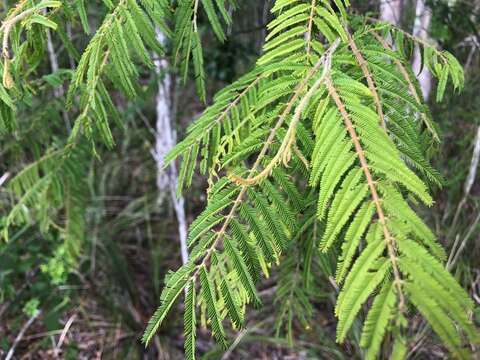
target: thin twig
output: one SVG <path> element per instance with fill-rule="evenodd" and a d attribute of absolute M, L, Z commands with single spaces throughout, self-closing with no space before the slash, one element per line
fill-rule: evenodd
<path fill-rule="evenodd" d="M 464 194 L 461 200 L 458 205 L 448 234 L 447 239 L 451 238 L 456 230 L 457 224 L 462 210 L 467 201 L 476 178 L 478 166 L 480 161 L 480 126 L 478 126 L 476 136 L 474 142 L 474 147 L 470 166 L 468 175 L 464 185 Z"/>
<path fill-rule="evenodd" d="M 7 181 L 10 176 L 10 173 L 8 172 L 4 173 L 0 178 L 0 187 Z"/>
<path fill-rule="evenodd" d="M 447 265 L 447 270 L 450 270 L 449 271 L 454 267 L 458 260 L 465 247 L 468 240 L 470 238 L 474 231 L 477 227 L 480 221 L 480 213 L 479 213 L 469 228 L 469 229 L 458 249 L 452 259 Z"/>
<path fill-rule="evenodd" d="M 259 173 L 255 176 L 244 179 L 231 174 L 230 178 L 238 184 L 247 185 L 254 185 L 260 182 L 261 180 L 270 175 L 274 168 L 282 161 L 285 166 L 287 165 L 291 157 L 291 149 L 295 142 L 295 138 L 296 128 L 303 112 L 312 97 L 318 89 L 325 81 L 331 69 L 331 56 L 339 44 L 339 39 L 333 43 L 331 47 L 316 64 L 313 69 L 315 73 L 324 64 L 322 75 L 320 76 L 301 100 L 299 104 L 296 108 L 292 119 L 279 149 L 276 154 L 266 167 Z M 290 111 L 284 113 L 284 118 Z"/>
<path fill-rule="evenodd" d="M 5 360 L 11 360 L 14 354 L 15 350 L 16 347 L 23 337 L 25 333 L 28 329 L 33 323 L 40 315 L 41 314 L 41 310 L 39 310 L 32 316 L 29 319 L 23 326 L 14 341 L 10 349 L 7 354 Z"/>
<path fill-rule="evenodd" d="M 15 24 L 24 19 L 39 9 L 34 7 L 24 11 L 17 15 L 5 20 L 0 28 L 0 32 L 3 32 L 2 48 L 2 52 L 4 57 L 9 58 L 9 36 L 12 29 Z"/>
<path fill-rule="evenodd" d="M 67 334 L 70 328 L 75 320 L 77 316 L 77 314 L 73 314 L 68 320 L 65 325 L 60 336 L 55 348 L 55 352 L 61 351 L 60 350 L 65 340 Z"/>
<path fill-rule="evenodd" d="M 240 343 L 244 337 L 248 334 L 249 330 L 250 329 L 243 329 L 236 337 L 232 344 L 230 345 L 229 349 L 225 352 L 221 358 L 221 360 L 225 360 L 229 359 L 235 349 Z"/>
<path fill-rule="evenodd" d="M 193 13 L 193 17 L 192 21 L 193 27 L 195 33 L 198 32 L 198 28 L 197 21 L 198 12 L 199 0 L 195 0 L 194 4 Z"/>

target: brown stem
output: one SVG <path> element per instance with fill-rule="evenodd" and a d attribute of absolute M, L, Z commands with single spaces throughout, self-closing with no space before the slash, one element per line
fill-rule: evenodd
<path fill-rule="evenodd" d="M 345 26 L 345 30 L 348 35 L 349 45 L 352 51 L 355 56 L 360 67 L 367 81 L 368 86 L 373 97 L 378 115 L 380 119 L 381 125 L 384 130 L 387 130 L 386 126 L 385 117 L 383 112 L 381 103 L 379 95 L 376 89 L 376 86 L 372 76 L 368 68 L 368 65 L 353 39 L 351 35 Z"/>

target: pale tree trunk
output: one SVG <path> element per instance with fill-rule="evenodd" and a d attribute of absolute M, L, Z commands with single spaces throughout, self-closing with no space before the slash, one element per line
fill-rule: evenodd
<path fill-rule="evenodd" d="M 428 39 L 428 30 L 430 26 L 431 18 L 431 10 L 426 5 L 424 0 L 417 0 L 416 9 L 416 14 L 413 31 L 413 35 L 424 40 Z M 430 94 L 432 86 L 432 76 L 426 67 L 423 67 L 421 74 L 420 72 L 422 59 L 421 58 L 420 48 L 416 47 L 412 64 L 413 70 L 417 76 L 422 92 L 424 99 L 427 100 Z"/>
<path fill-rule="evenodd" d="M 49 58 L 51 69 L 53 74 L 59 70 L 59 66 L 58 59 L 54 46 L 50 30 L 47 28 L 46 32 L 47 38 L 47 50 Z M 71 131 L 71 125 L 69 117 L 66 111 L 62 109 L 62 115 L 66 128 L 69 134 Z M 63 97 L 64 93 L 63 85 L 53 89 L 54 96 L 57 98 Z M 43 12 L 46 14 L 46 11 Z"/>
<path fill-rule="evenodd" d="M 380 0 L 380 20 L 390 23 L 394 25 L 399 25 L 400 23 L 402 11 L 403 1 L 401 0 Z"/>
<path fill-rule="evenodd" d="M 174 146 L 176 142 L 176 135 L 175 130 L 172 125 L 172 103 L 173 97 L 171 93 L 172 79 L 169 73 L 169 65 L 167 60 L 163 59 L 156 59 L 155 64 L 156 72 L 160 79 L 158 83 L 158 92 L 156 98 L 156 111 L 157 115 L 156 130 L 156 141 L 154 155 L 157 166 L 157 187 L 159 194 L 159 202 L 162 203 L 169 197 L 175 211 L 177 218 L 182 260 L 184 264 L 188 261 L 187 236 L 187 223 L 185 211 L 185 202 L 183 197 L 177 197 L 176 192 L 178 177 L 178 173 L 176 165 L 173 161 L 167 169 L 163 169 L 165 156 Z M 160 44 L 166 44 L 166 36 L 159 30 L 157 30 L 157 38 Z"/>
<path fill-rule="evenodd" d="M 460 43 L 461 46 L 466 46 L 466 47 L 470 46 L 469 54 L 466 62 L 464 68 L 465 74 L 471 70 L 475 71 L 476 69 L 472 65 L 474 58 L 476 54 L 480 49 L 480 42 L 476 34 L 471 34 Z M 478 14 L 480 10 L 480 0 L 476 0 L 473 4 L 473 10 L 470 17 L 472 23 L 476 23 L 476 14 Z M 456 0 L 454 0 L 452 5 L 456 4 Z"/>

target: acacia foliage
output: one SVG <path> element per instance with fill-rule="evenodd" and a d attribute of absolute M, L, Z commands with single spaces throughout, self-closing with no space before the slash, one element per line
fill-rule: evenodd
<path fill-rule="evenodd" d="M 283 261 L 283 254 L 305 235 L 314 246 L 301 247 L 305 259 L 335 250 L 339 253 L 335 280 L 341 287 L 335 310 L 338 319 L 337 342 L 343 342 L 362 308 L 369 307 L 360 340 L 368 359 L 377 358 L 387 334 L 393 335 L 392 357 L 405 358 L 408 346 L 405 334 L 413 308 L 421 313 L 455 357 L 470 357 L 466 344 L 478 342 L 478 334 L 470 318 L 474 306 L 468 295 L 444 267 L 445 253 L 432 232 L 411 207 L 416 204 L 433 205 L 428 186 L 441 183 L 440 177 L 427 158 L 426 149 L 439 138 L 408 62 L 409 47 L 421 46 L 424 64 L 439 80 L 437 99 L 442 100 L 448 79 L 457 90 L 463 87 L 463 69 L 449 53 L 441 51 L 388 24 L 356 21 L 354 27 L 348 14 L 348 1 L 335 1 L 335 9 L 326 1 L 277 0 L 273 8 L 274 19 L 270 22 L 264 51 L 253 70 L 217 94 L 213 103 L 188 130 L 187 135 L 168 156 L 168 160 L 182 159 L 179 192 L 190 185 L 196 168 L 210 177 L 206 210 L 191 224 L 189 237 L 190 261 L 166 280 L 160 306 L 152 318 L 142 340 L 148 343 L 174 303 L 187 287 L 185 326 L 187 357 L 194 359 L 195 320 L 202 311 L 218 342 L 227 347 L 225 320 L 229 319 L 234 329 L 243 327 L 248 304 L 261 305 L 255 286 L 261 273 L 268 276 L 272 266 Z M 279 294 L 292 297 L 291 282 L 280 280 Z M 293 295 L 299 304 L 307 298 L 299 289 Z M 322 231 L 307 231 L 317 224 Z"/>
<path fill-rule="evenodd" d="M 209 176 L 208 203 L 204 212 L 191 224 L 189 236 L 190 261 L 167 277 L 158 308 L 145 331 L 144 342 L 149 342 L 179 297 L 185 292 L 185 349 L 187 358 L 194 359 L 197 318 L 205 319 L 221 346 L 228 346 L 225 327 L 227 318 L 235 329 L 244 327 L 247 305 L 262 306 L 256 288 L 262 274 L 268 277 L 274 266 L 281 263 L 287 270 L 279 273 L 278 301 L 288 298 L 303 315 L 308 314 L 309 269 L 320 254 L 337 254 L 335 279 L 341 287 L 335 310 L 338 319 L 337 340 L 343 342 L 362 308 L 368 308 L 360 341 L 368 358 L 376 358 L 388 333 L 394 339 L 393 356 L 404 357 L 407 349 L 406 331 L 413 308 L 420 312 L 456 358 L 469 358 L 467 343 L 476 343 L 479 337 L 470 319 L 474 305 L 464 290 L 444 268 L 445 254 L 432 232 L 411 207 L 419 203 L 433 205 L 428 186 L 442 181 L 429 163 L 426 150 L 439 138 L 408 62 L 411 47 L 421 46 L 424 64 L 439 80 L 437 99 L 441 100 L 449 80 L 457 90 L 463 86 L 463 71 L 454 57 L 387 24 L 371 23 L 349 14 L 349 0 L 322 1 L 276 0 L 263 53 L 251 71 L 218 93 L 213 103 L 189 129 L 186 138 L 167 156 L 169 161 L 182 158 L 179 192 L 190 185 L 196 169 Z M 155 38 L 155 25 L 172 36 L 174 56 L 187 76 L 191 58 L 200 98 L 205 98 L 202 48 L 197 23 L 200 4 L 219 40 L 226 39 L 222 25 L 231 23 L 225 0 L 186 0 L 175 3 L 174 12 L 166 0 L 105 0 L 106 16 L 82 54 L 71 54 L 79 62 L 75 71 L 54 75 L 71 79 L 66 103 L 77 115 L 71 134 L 12 180 L 9 187 L 19 200 L 1 231 L 7 239 L 9 226 L 26 222 L 33 216 L 47 227 L 54 224 L 53 207 L 67 216 L 61 231 L 76 256 L 83 233 L 82 173 L 90 155 L 84 146 L 99 139 L 110 147 L 114 145 L 110 121 L 116 119 L 112 88 L 133 99 L 136 95 L 139 72 L 152 66 L 152 51 L 163 54 Z M 2 132 L 13 132 L 18 128 L 17 109 L 33 92 L 27 69 L 44 50 L 45 27 L 57 31 L 60 18 L 80 19 L 87 33 L 89 29 L 83 2 L 49 1 L 21 1 L 8 15 L 1 30 L 4 40 L 0 111 Z M 294 259 L 284 260 L 284 253 L 295 248 L 304 278 L 293 283 L 289 278 Z M 297 246 L 300 239 L 308 246 Z"/>

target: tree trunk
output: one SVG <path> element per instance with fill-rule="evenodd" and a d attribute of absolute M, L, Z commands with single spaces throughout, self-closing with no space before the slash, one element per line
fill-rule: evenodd
<path fill-rule="evenodd" d="M 419 38 L 424 39 L 428 39 L 428 30 L 430 25 L 431 19 L 431 11 L 426 5 L 424 0 L 417 0 L 416 9 L 416 16 L 414 24 L 413 35 Z M 432 77 L 430 73 L 425 66 L 419 74 L 421 67 L 421 57 L 420 48 L 416 47 L 412 64 L 413 70 L 417 77 L 420 84 L 424 99 L 427 101 L 431 91 L 432 85 Z"/>
<path fill-rule="evenodd" d="M 49 58 L 51 69 L 53 74 L 59 70 L 59 66 L 57 54 L 56 54 L 51 34 L 50 29 L 47 28 L 46 32 L 47 38 L 47 50 Z M 71 131 L 71 123 L 68 114 L 65 110 L 62 110 L 62 116 L 68 133 L 72 132 Z M 64 96 L 64 92 L 63 85 L 59 87 L 55 87 L 53 90 L 54 95 L 56 98 L 60 98 Z M 46 14 L 46 11 L 43 12 Z"/>
<path fill-rule="evenodd" d="M 394 25 L 399 25 L 401 21 L 401 18 L 403 2 L 402 0 L 380 0 L 380 20 L 387 22 L 389 22 Z"/>
<path fill-rule="evenodd" d="M 160 79 L 158 83 L 158 92 L 156 98 L 156 111 L 157 115 L 156 130 L 156 140 L 154 156 L 157 164 L 157 187 L 159 194 L 159 203 L 164 203 L 167 197 L 169 196 L 177 217 L 179 238 L 181 247 L 182 262 L 185 264 L 188 260 L 187 237 L 187 223 L 185 211 L 184 198 L 176 196 L 176 191 L 178 179 L 178 173 L 176 165 L 174 161 L 167 169 L 163 169 L 165 156 L 174 146 L 176 142 L 176 135 L 175 130 L 172 126 L 172 107 L 173 97 L 171 92 L 172 80 L 169 70 L 169 65 L 167 60 L 163 59 L 156 59 L 155 64 L 156 72 Z M 165 35 L 159 30 L 157 30 L 157 38 L 160 44 L 164 45 L 167 40 Z"/>

